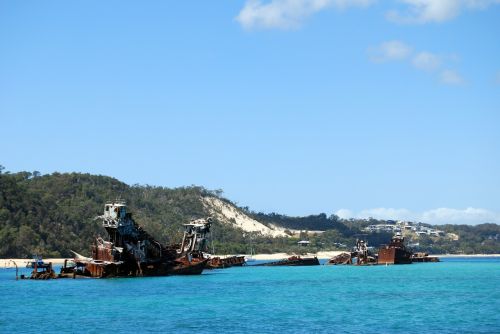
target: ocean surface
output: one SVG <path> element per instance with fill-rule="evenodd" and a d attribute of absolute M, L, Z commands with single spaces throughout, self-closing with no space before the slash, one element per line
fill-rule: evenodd
<path fill-rule="evenodd" d="M 246 267 L 207 271 L 199 276 L 143 278 L 97 279 L 63 279 L 44 281 L 15 281 L 15 269 L 0 269 L 0 333 L 76 332 L 107 333 L 138 332 L 196 333 L 500 333 L 500 258 L 452 258 L 439 263 L 422 263 L 409 265 L 357 267 L 353 266 L 279 267 Z"/>

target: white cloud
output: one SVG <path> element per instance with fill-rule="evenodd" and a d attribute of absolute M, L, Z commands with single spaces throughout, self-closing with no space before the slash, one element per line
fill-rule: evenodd
<path fill-rule="evenodd" d="M 432 224 L 468 224 L 472 225 L 484 223 L 500 223 L 500 213 L 480 208 L 474 208 L 470 207 L 464 209 L 442 208 L 433 209 L 418 213 L 402 208 L 397 209 L 393 208 L 380 208 L 368 209 L 355 213 L 346 209 L 340 209 L 335 213 L 341 218 L 357 218 L 364 219 L 373 218 L 378 219 L 407 220 L 417 222 L 422 222 Z"/>
<path fill-rule="evenodd" d="M 361 217 L 371 217 L 377 219 L 388 219 L 386 217 L 393 217 L 390 219 L 406 220 L 411 218 L 412 214 L 409 210 L 405 209 L 385 208 L 376 208 L 374 209 L 370 209 L 361 211 L 358 215 Z"/>
<path fill-rule="evenodd" d="M 335 216 L 336 215 L 340 218 L 344 219 L 348 219 L 354 217 L 354 213 L 351 211 L 347 209 L 340 209 L 335 212 Z"/>
<path fill-rule="evenodd" d="M 366 209 L 356 213 L 350 210 L 346 209 L 340 209 L 334 213 L 341 218 L 347 219 L 350 218 L 368 219 L 369 218 L 382 219 L 405 220 L 414 220 L 417 216 L 409 210 L 401 208 L 400 209 L 392 208 L 375 208 L 371 209 Z"/>
<path fill-rule="evenodd" d="M 464 83 L 465 82 L 464 80 L 459 73 L 453 70 L 446 69 L 448 70 L 443 70 L 440 74 L 440 79 L 442 83 L 453 85 L 460 85 Z"/>
<path fill-rule="evenodd" d="M 375 0 L 264 0 L 247 0 L 244 6 L 235 19 L 246 29 L 291 29 L 299 27 L 307 18 L 316 13 L 331 7 L 342 10 L 351 7 L 367 7 L 378 1 Z M 390 20 L 400 23 L 417 23 L 442 22 L 453 19 L 465 10 L 474 10 L 483 9 L 496 4 L 500 4 L 500 0 L 398 0 L 405 8 L 388 11 L 386 17 Z"/>
<path fill-rule="evenodd" d="M 274 0 L 264 3 L 259 0 L 247 0 L 243 8 L 235 19 L 246 29 L 270 29 L 274 28 L 281 29 L 290 29 L 299 27 L 305 19 L 317 12 L 321 11 L 330 7 L 334 7 L 338 9 L 344 9 L 348 7 L 367 7 L 377 0 Z"/>
<path fill-rule="evenodd" d="M 377 46 L 368 49 L 369 56 L 371 61 L 378 63 L 397 60 L 403 60 L 409 57 L 412 52 L 412 48 L 401 41 L 394 40 L 390 41 L 384 42 Z"/>
<path fill-rule="evenodd" d="M 443 65 L 455 62 L 458 56 L 454 54 L 446 56 L 436 54 L 426 51 L 420 51 L 415 54 L 413 52 L 413 48 L 401 41 L 395 40 L 384 42 L 377 46 L 368 48 L 369 59 L 373 62 L 378 63 L 393 61 L 404 61 L 409 63 L 417 69 L 429 72 L 434 73 L 441 69 Z M 439 79 L 441 83 L 452 85 L 459 85 L 466 82 L 456 70 L 446 69 L 439 72 Z"/>
<path fill-rule="evenodd" d="M 407 6 L 407 10 L 403 12 L 396 10 L 392 10 L 387 13 L 387 18 L 390 20 L 401 23 L 416 23 L 443 22 L 457 17 L 463 10 L 484 9 L 491 5 L 499 4 L 500 0 L 401 0 L 399 1 Z"/>
<path fill-rule="evenodd" d="M 434 71 L 438 69 L 441 65 L 442 61 L 440 56 L 434 54 L 429 52 L 421 52 L 419 53 L 413 57 L 412 62 L 413 66 L 419 69 L 427 71 Z"/>
<path fill-rule="evenodd" d="M 500 214 L 484 209 L 478 208 L 474 208 L 470 207 L 462 210 L 447 208 L 440 208 L 423 212 L 420 219 L 424 222 L 453 223 L 458 223 L 475 224 L 479 223 L 490 222 L 495 223 L 500 222 Z"/>
<path fill-rule="evenodd" d="M 415 23 L 436 22 L 440 22 L 448 20 L 458 15 L 460 8 L 460 0 L 400 0 L 409 6 L 406 14 L 402 14 L 398 11 L 391 11 L 386 15 L 390 20 L 402 23 Z"/>

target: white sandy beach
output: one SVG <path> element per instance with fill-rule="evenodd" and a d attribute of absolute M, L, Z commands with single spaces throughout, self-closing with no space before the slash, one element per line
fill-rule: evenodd
<path fill-rule="evenodd" d="M 27 263 L 33 261 L 33 259 L 25 259 L 13 258 L 11 259 L 0 259 L 0 268 L 8 268 L 15 267 L 14 262 L 19 268 L 23 268 L 26 267 Z M 42 260 L 46 263 L 50 263 L 50 262 L 54 265 L 59 265 L 64 263 L 65 259 L 66 258 L 47 258 Z"/>
<path fill-rule="evenodd" d="M 477 257 L 500 257 L 500 254 L 431 254 L 429 255 L 436 256 L 441 258 L 445 258 L 464 257 L 472 258 Z"/>

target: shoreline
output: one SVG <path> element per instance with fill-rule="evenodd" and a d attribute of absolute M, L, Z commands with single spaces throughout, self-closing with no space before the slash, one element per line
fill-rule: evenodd
<path fill-rule="evenodd" d="M 429 256 L 433 256 L 441 258 L 477 258 L 481 257 L 492 258 L 500 258 L 500 254 L 429 254 Z M 294 255 L 299 255 L 292 253 L 273 253 L 271 254 L 255 254 L 251 256 L 254 260 L 279 260 L 287 258 Z M 299 256 L 306 257 L 312 257 L 316 256 L 319 259 L 329 259 L 347 251 L 323 251 L 316 253 L 309 253 Z M 231 254 L 226 255 L 212 255 L 214 256 L 225 257 L 234 256 Z M 239 254 L 240 256 L 243 255 L 246 257 L 250 257 L 250 255 L 246 254 Z"/>
<path fill-rule="evenodd" d="M 28 262 L 30 262 L 34 260 L 31 258 L 27 259 L 13 258 L 7 258 L 5 259 L 0 259 L 0 268 L 13 267 L 14 265 L 12 261 L 16 263 L 19 268 L 25 268 Z M 70 260 L 73 258 L 48 258 L 42 260 L 46 263 L 50 263 L 50 262 L 54 265 L 62 265 L 66 259 Z"/>
<path fill-rule="evenodd" d="M 246 254 L 237 254 L 240 256 L 245 256 L 246 258 L 250 258 L 261 261 L 264 260 L 281 260 L 297 254 L 289 253 L 274 253 L 270 254 L 256 254 L 252 255 Z M 477 258 L 481 257 L 490 258 L 496 258 L 500 257 L 500 254 L 428 254 L 431 256 L 435 256 L 441 258 Z M 0 268 L 14 267 L 12 260 L 16 263 L 19 268 L 25 268 L 27 263 L 34 260 L 32 259 L 7 258 L 3 259 L 0 259 Z M 329 259 L 345 251 L 322 251 L 324 252 L 313 253 L 309 253 L 300 256 L 304 257 L 318 257 L 318 259 Z M 54 265 L 62 265 L 66 259 L 70 260 L 73 258 L 48 258 L 43 261 L 47 263 L 51 262 Z M 214 255 L 211 257 L 220 257 L 222 258 L 237 255 L 235 254 L 228 254 L 226 255 Z"/>
<path fill-rule="evenodd" d="M 468 258 L 483 257 L 488 257 L 493 258 L 500 257 L 500 254 L 429 254 L 429 256 L 433 256 L 445 258 L 464 257 Z"/>

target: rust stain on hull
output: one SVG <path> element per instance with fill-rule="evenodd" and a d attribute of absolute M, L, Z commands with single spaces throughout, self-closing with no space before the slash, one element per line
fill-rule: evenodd
<path fill-rule="evenodd" d="M 307 266 L 320 265 L 319 261 L 317 257 L 307 258 L 303 258 L 299 256 L 293 256 L 286 259 L 281 260 L 279 261 L 261 264 L 255 265 L 258 266 Z"/>
<path fill-rule="evenodd" d="M 207 269 L 220 269 L 233 267 L 238 266 L 242 266 L 246 264 L 245 257 L 243 256 L 231 256 L 226 258 L 216 257 L 210 258 L 210 259 L 207 264 Z"/>
<path fill-rule="evenodd" d="M 378 258 L 378 264 L 412 264 L 412 252 L 408 249 L 406 247 L 404 243 L 404 237 L 398 234 L 396 234 L 388 245 L 384 246 L 379 249 Z"/>

